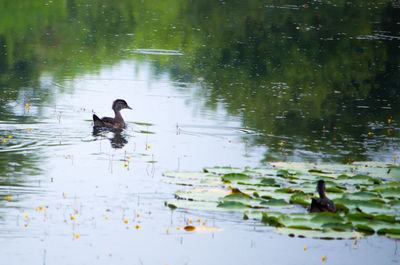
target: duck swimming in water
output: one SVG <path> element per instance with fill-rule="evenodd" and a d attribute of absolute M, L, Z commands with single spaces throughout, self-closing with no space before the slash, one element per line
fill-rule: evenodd
<path fill-rule="evenodd" d="M 104 117 L 100 119 L 97 115 L 93 114 L 94 127 L 102 127 L 114 129 L 123 129 L 127 126 L 126 125 L 124 121 L 120 112 L 123 109 L 131 109 L 133 108 L 129 107 L 126 101 L 122 99 L 118 99 L 113 102 L 112 109 L 113 109 L 115 113 L 115 117 L 114 118 L 108 117 Z"/>
<path fill-rule="evenodd" d="M 319 194 L 319 198 L 314 198 L 311 203 L 310 212 L 336 212 L 336 208 L 334 202 L 327 197 L 325 193 L 325 181 L 323 180 L 319 180 L 317 186 L 317 190 Z"/>

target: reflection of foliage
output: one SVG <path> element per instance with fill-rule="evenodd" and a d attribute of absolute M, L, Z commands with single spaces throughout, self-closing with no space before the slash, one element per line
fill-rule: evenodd
<path fill-rule="evenodd" d="M 264 8 L 265 1 L 233 1 L 228 5 L 208 4 L 206 9 L 203 1 L 196 1 L 189 6 L 184 17 L 184 24 L 189 23 L 188 27 L 199 28 L 200 41 L 194 53 L 191 72 L 204 78 L 205 84 L 202 96 L 206 98 L 208 108 L 214 108 L 221 101 L 229 112 L 243 117 L 243 123 L 264 133 L 262 137 L 256 138 L 255 144 L 271 144 L 266 136 L 267 133 L 286 136 L 301 135 L 304 140 L 301 144 L 310 145 L 321 135 L 324 127 L 327 146 L 332 141 L 349 147 L 348 151 L 359 146 L 348 146 L 344 138 L 360 139 L 360 134 L 369 132 L 369 121 L 386 121 L 388 117 L 393 116 L 398 119 L 400 115 L 387 109 L 388 101 L 393 111 L 400 107 L 400 96 L 398 89 L 400 54 L 395 50 L 399 39 L 389 37 L 399 32 L 400 10 L 391 6 L 391 1 L 378 1 L 369 3 L 366 7 L 361 7 L 357 4 L 338 3 L 340 7 L 327 4 L 300 5 L 293 9 L 272 7 Z M 369 109 L 359 109 L 358 105 L 366 105 Z M 373 12 L 369 7 L 376 7 Z M 313 136 L 312 131 L 319 132 Z"/>
<path fill-rule="evenodd" d="M 128 34 L 134 30 L 134 20 L 131 2 L 115 3 L 111 1 L 96 1 L 92 2 L 68 0 L 69 1 L 36 1 L 10 2 L 0 5 L 0 11 L 3 15 L 0 19 L 0 88 L 5 89 L 10 92 L 1 96 L 9 100 L 37 98 L 41 101 L 49 101 L 53 95 L 52 90 L 55 86 L 43 86 L 39 85 L 39 79 L 43 72 L 50 72 L 55 82 L 62 83 L 65 78 L 71 78 L 78 74 L 99 69 L 101 65 L 119 61 L 122 57 L 120 50 L 127 46 L 132 37 Z M 10 117 L 22 121 L 27 117 L 14 117 L 9 108 L 6 104 L 1 104 L 0 109 L 6 121 Z M 56 86 L 60 89 L 64 89 L 64 86 Z M 21 98 L 20 92 L 24 94 Z"/>
<path fill-rule="evenodd" d="M 0 176 L 0 186 L 15 187 L 26 185 L 26 183 L 32 182 L 33 178 L 27 179 L 26 176 L 32 176 L 37 175 L 41 173 L 41 169 L 37 168 L 37 162 L 40 156 L 36 150 L 33 152 L 27 152 L 19 151 L 10 150 L 6 151 L 0 152 L 0 171 L 2 172 Z"/>
<path fill-rule="evenodd" d="M 291 2 L 289 6 L 285 1 L 271 1 L 267 7 L 265 1 L 256 0 L 246 1 L 231 0 L 226 3 L 208 0 L 198 1 L 136 1 L 124 0 L 116 2 L 111 0 L 93 1 L 78 0 L 56 1 L 9 1 L 0 5 L 1 18 L 0 29 L 0 88 L 40 87 L 39 78 L 43 72 L 49 72 L 57 83 L 83 73 L 96 71 L 106 64 L 112 64 L 132 56 L 131 51 L 138 48 L 182 50 L 185 56 L 151 56 L 155 76 L 166 68 L 173 78 L 183 81 L 204 80 L 201 96 L 206 98 L 206 107 L 213 109 L 222 102 L 229 113 L 241 116 L 244 124 L 260 132 L 262 137 L 252 137 L 253 144 L 275 146 L 266 133 L 281 136 L 301 136 L 301 145 L 309 146 L 320 137 L 324 128 L 325 145 L 330 146 L 333 141 L 339 146 L 349 146 L 348 150 L 354 150 L 358 147 L 345 142 L 346 137 L 361 140 L 360 134 L 366 134 L 370 130 L 369 121 L 384 121 L 391 116 L 398 120 L 400 115 L 386 108 L 389 103 L 392 110 L 399 108 L 399 66 L 398 39 L 389 36 L 400 32 L 399 11 L 390 0 L 362 1 L 342 1 L 305 3 L 300 1 Z M 40 100 L 48 100 L 52 91 L 40 91 Z M 11 99 L 19 98 L 17 93 L 5 96 Z M 7 113 L 4 105 L 0 105 L 0 111 Z M 359 105 L 369 106 L 369 109 L 359 109 Z M 340 148 L 332 148 L 331 153 L 337 152 Z"/>
<path fill-rule="evenodd" d="M 130 2 L 126 1 L 120 4 L 109 1 L 97 1 L 91 2 L 70 0 L 65 2 L 56 1 L 52 3 L 45 1 L 27 1 L 17 3 L 11 2 L 0 7 L 1 13 L 9 15 L 2 17 L 0 32 L 1 39 L 6 46 L 3 54 L 7 54 L 7 65 L 10 70 L 20 70 L 25 72 L 33 68 L 42 70 L 59 71 L 58 75 L 63 75 L 67 73 L 74 74 L 83 69 L 97 69 L 96 64 L 112 59 L 118 51 L 127 44 L 128 40 L 126 34 L 133 32 L 134 19 Z M 0 72 L 4 73 L 6 69 L 2 68 Z"/>

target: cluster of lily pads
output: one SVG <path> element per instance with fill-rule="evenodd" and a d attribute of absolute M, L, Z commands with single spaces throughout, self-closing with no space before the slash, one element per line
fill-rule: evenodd
<path fill-rule="evenodd" d="M 174 200 L 167 201 L 166 205 L 173 209 L 178 208 L 205 210 L 241 211 L 244 219 L 258 219 L 265 224 L 276 227 L 275 232 L 292 236 L 324 238 L 353 238 L 373 234 L 384 235 L 394 238 L 400 238 L 400 185 L 398 181 L 400 177 L 400 167 L 394 165 L 378 162 L 355 162 L 351 164 L 317 164 L 290 162 L 271 163 L 269 168 L 247 168 L 217 167 L 204 168 L 204 172 L 164 172 L 164 182 L 187 186 L 183 189 L 176 191 Z M 309 213 L 307 209 L 310 205 L 312 198 L 318 197 L 316 190 L 316 182 L 321 179 L 325 181 L 327 195 L 336 205 L 337 213 L 324 212 L 320 213 Z"/>

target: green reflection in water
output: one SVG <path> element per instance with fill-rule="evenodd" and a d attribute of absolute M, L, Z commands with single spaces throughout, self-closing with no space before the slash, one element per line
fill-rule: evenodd
<path fill-rule="evenodd" d="M 392 138 L 399 136 L 395 129 L 399 124 L 388 123 L 389 117 L 398 121 L 400 74 L 399 70 L 400 56 L 398 52 L 400 41 L 400 8 L 391 1 L 374 1 L 366 4 L 361 1 L 350 3 L 335 1 L 331 4 L 324 3 L 285 5 L 283 1 L 272 1 L 272 5 L 266 6 L 264 1 L 231 1 L 226 5 L 221 4 L 209 5 L 202 1 L 194 1 L 187 9 L 183 21 L 190 28 L 198 29 L 195 34 L 199 42 L 190 61 L 178 71 L 170 71 L 178 78 L 189 73 L 205 80 L 200 96 L 206 98 L 208 108 L 215 110 L 221 101 L 230 114 L 242 116 L 243 124 L 261 134 L 249 138 L 251 144 L 268 146 L 270 152 L 265 153 L 265 160 L 279 160 L 298 155 L 304 158 L 333 160 L 373 159 L 371 152 L 383 149 L 386 145 L 397 147 L 399 142 Z M 312 155 L 300 154 L 301 149 L 311 151 Z M 284 142 L 284 149 L 279 144 L 280 140 Z"/>
<path fill-rule="evenodd" d="M 155 76 L 167 71 L 175 81 L 199 82 L 202 87 L 198 96 L 206 100 L 205 108 L 214 109 L 221 103 L 230 114 L 242 117 L 243 126 L 248 126 L 252 135 L 247 139 L 251 145 L 269 147 L 264 160 L 278 160 L 299 155 L 301 159 L 321 159 L 342 161 L 370 159 L 369 151 L 376 151 L 387 145 L 398 146 L 398 141 L 391 136 L 398 136 L 399 104 L 399 48 L 400 13 L 395 1 L 354 1 L 350 3 L 343 1 L 313 3 L 277 1 L 118 1 L 6 1 L 0 4 L 0 79 L 2 120 L 23 123 L 35 122 L 32 117 L 17 114 L 5 103 L 30 98 L 43 102 L 52 102 L 53 88 L 63 92 L 68 89 L 63 86 L 40 87 L 40 77 L 45 73 L 51 75 L 56 84 L 86 73 L 96 72 L 106 65 L 111 65 L 130 58 L 152 61 Z M 183 56 L 143 55 L 143 49 L 158 49 L 182 52 Z M 393 123 L 386 122 L 392 116 Z M 298 151 L 310 151 L 306 155 Z M 279 145 L 282 140 L 284 148 Z"/>

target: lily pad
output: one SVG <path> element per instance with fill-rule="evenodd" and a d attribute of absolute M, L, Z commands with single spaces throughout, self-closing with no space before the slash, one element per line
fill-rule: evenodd
<path fill-rule="evenodd" d="M 207 173 L 212 173 L 220 175 L 224 174 L 233 173 L 239 173 L 243 172 L 243 169 L 239 168 L 225 167 L 207 167 L 202 170 Z"/>
<path fill-rule="evenodd" d="M 357 231 L 370 235 L 374 234 L 375 232 L 375 230 L 371 227 L 365 224 L 357 224 L 355 227 Z"/>
<path fill-rule="evenodd" d="M 284 226 L 280 221 L 278 217 L 265 214 L 264 213 L 261 220 L 264 224 L 268 224 L 269 226 L 280 227 L 284 227 Z"/>
<path fill-rule="evenodd" d="M 340 231 L 328 230 L 322 231 L 324 230 L 319 230 L 299 229 L 293 228 L 279 227 L 281 228 L 276 228 L 274 231 L 280 234 L 292 236 L 291 237 L 299 236 L 298 237 L 320 238 L 325 239 L 351 239 L 358 238 L 362 236 L 363 235 L 357 232 Z"/>
<path fill-rule="evenodd" d="M 166 183 L 179 185 L 186 186 L 207 186 L 214 187 L 218 185 L 220 183 L 216 181 L 211 179 L 180 179 L 170 178 L 164 180 Z"/>
<path fill-rule="evenodd" d="M 230 210 L 247 210 L 252 207 L 251 206 L 247 204 L 242 203 L 242 202 L 235 201 L 231 201 L 227 200 L 229 201 L 223 201 L 218 204 L 217 207 Z"/>
<path fill-rule="evenodd" d="M 312 222 L 321 223 L 340 223 L 344 221 L 344 219 L 339 215 L 334 213 L 328 212 L 322 212 L 320 213 L 315 213 L 311 220 Z"/>
<path fill-rule="evenodd" d="M 260 184 L 268 186 L 278 186 L 278 187 L 280 186 L 277 181 L 276 179 L 272 178 L 263 178 L 262 180 L 261 178 Z"/>
<path fill-rule="evenodd" d="M 230 194 L 230 192 L 226 190 L 219 188 L 196 188 L 192 189 L 183 191 L 178 190 L 180 191 L 175 192 L 175 197 L 179 199 L 189 200 L 194 201 L 206 201 L 217 202 L 222 198 Z"/>
<path fill-rule="evenodd" d="M 179 208 L 183 209 L 202 210 L 217 210 L 218 203 L 214 202 L 207 202 L 203 201 L 197 202 L 186 200 L 172 200 L 167 202 L 166 203 L 166 204 L 169 208 L 173 210 Z"/>
<path fill-rule="evenodd" d="M 248 180 L 252 178 L 248 175 L 241 173 L 229 173 L 227 174 L 226 174 L 221 177 L 222 181 L 227 182 L 243 180 Z"/>
<path fill-rule="evenodd" d="M 272 199 L 274 198 L 271 199 L 267 201 L 263 201 L 262 200 L 261 205 L 268 206 L 280 206 L 282 207 L 290 205 L 289 203 L 282 199 Z"/>
<path fill-rule="evenodd" d="M 300 193 L 296 193 L 291 196 L 289 202 L 292 204 L 297 204 L 301 205 L 305 207 L 309 207 L 310 205 L 310 200 L 309 196 Z"/>
<path fill-rule="evenodd" d="M 351 222 L 346 222 L 348 223 L 324 223 L 321 227 L 325 229 L 329 228 L 330 229 L 336 231 L 352 231 L 354 227 Z"/>
<path fill-rule="evenodd" d="M 233 194 L 229 194 L 221 199 L 225 204 L 229 202 L 237 202 L 241 203 L 247 207 L 260 207 L 264 201 L 264 200 L 258 198 L 254 198 L 247 194 L 241 193 L 231 193 Z"/>
<path fill-rule="evenodd" d="M 212 179 L 219 178 L 219 176 L 215 174 L 200 172 L 176 172 L 171 171 L 167 172 L 164 172 L 163 175 L 167 177 L 175 178 L 192 179 L 199 179 L 210 178 Z"/>

